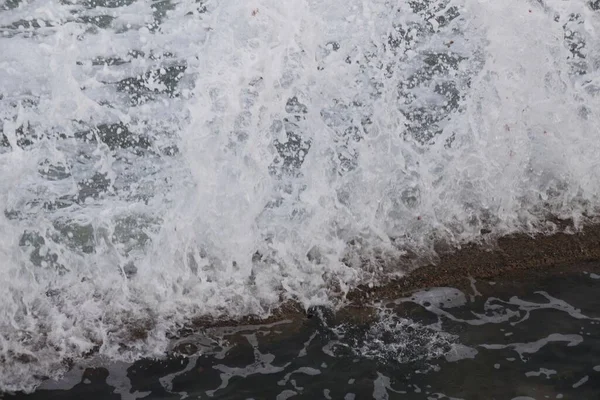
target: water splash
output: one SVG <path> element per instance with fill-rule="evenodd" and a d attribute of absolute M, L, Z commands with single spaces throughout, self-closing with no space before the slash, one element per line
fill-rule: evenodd
<path fill-rule="evenodd" d="M 122 360 L 161 353 L 168 346 L 164 335 L 195 315 L 266 315 L 284 299 L 296 299 L 306 306 L 334 303 L 356 284 L 403 272 L 397 262 L 401 257 L 417 260 L 434 256 L 433 244 L 440 240 L 453 244 L 477 239 L 483 229 L 498 234 L 553 230 L 548 215 L 574 219 L 576 227 L 599 206 L 598 113 L 599 17 L 588 3 L 448 0 L 402 3 L 350 1 L 337 3 L 256 1 L 252 2 L 145 1 L 117 0 L 47 2 L 8 0 L 0 4 L 0 127 L 0 246 L 3 298 L 0 302 L 0 388 L 4 390 L 32 389 L 42 376 L 62 373 L 60 360 L 94 351 Z"/>

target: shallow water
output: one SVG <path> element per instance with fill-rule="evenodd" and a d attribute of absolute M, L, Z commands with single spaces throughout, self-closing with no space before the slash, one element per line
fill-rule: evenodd
<path fill-rule="evenodd" d="M 374 319 L 362 323 L 351 317 L 342 320 L 323 309 L 314 311 L 314 317 L 299 322 L 283 321 L 269 325 L 211 329 L 176 341 L 174 347 L 188 356 L 173 356 L 160 360 L 144 360 L 128 364 L 93 361 L 94 367 L 75 366 L 60 382 L 45 382 L 35 394 L 7 398 L 16 400 L 85 398 L 96 399 L 195 399 L 277 399 L 298 398 L 367 399 L 596 399 L 600 396 L 600 298 L 596 294 L 600 287 L 600 275 L 576 273 L 527 281 L 474 282 L 470 290 L 461 291 L 453 288 L 434 288 L 388 304 L 375 305 Z"/>
<path fill-rule="evenodd" d="M 95 351 L 116 363 L 165 354 L 169 336 L 198 316 L 267 316 L 283 302 L 292 299 L 305 307 L 341 305 L 347 292 L 360 284 L 374 284 L 404 273 L 409 265 L 435 259 L 434 244 L 452 245 L 515 232 L 551 232 L 559 229 L 548 216 L 572 220 L 575 229 L 600 210 L 600 96 L 600 18 L 597 1 L 459 0 L 390 1 L 386 0 L 206 0 L 0 0 L 0 294 L 0 390 L 33 390 L 42 376 L 61 376 L 65 362 Z"/>

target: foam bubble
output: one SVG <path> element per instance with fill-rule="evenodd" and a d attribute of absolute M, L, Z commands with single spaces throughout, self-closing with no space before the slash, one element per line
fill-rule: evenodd
<path fill-rule="evenodd" d="M 445 356 L 450 361 L 455 361 L 462 358 L 472 358 L 478 351 L 455 343 L 457 337 L 444 332 L 438 329 L 437 325 L 426 325 L 401 317 L 389 310 L 383 309 L 378 311 L 378 316 L 376 321 L 372 323 L 367 331 L 354 332 L 353 328 L 344 325 L 333 328 L 340 339 L 331 343 L 332 348 L 347 348 L 358 356 L 391 363 L 408 363 L 421 360 L 430 360 Z M 328 353 L 334 355 L 333 351 Z"/>

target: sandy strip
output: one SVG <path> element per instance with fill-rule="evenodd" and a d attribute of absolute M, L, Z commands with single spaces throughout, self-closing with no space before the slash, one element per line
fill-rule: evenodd
<path fill-rule="evenodd" d="M 366 310 L 373 301 L 382 301 L 402 297 L 416 290 L 432 287 L 449 286 L 467 290 L 471 284 L 470 279 L 501 281 L 512 281 L 540 279 L 548 276 L 587 272 L 600 272 L 600 224 L 590 224 L 577 233 L 570 234 L 564 233 L 530 236 L 522 234 L 506 236 L 485 244 L 468 244 L 459 249 L 448 250 L 440 256 L 438 262 L 416 268 L 402 278 L 392 280 L 382 285 L 371 288 L 365 285 L 353 289 L 347 296 L 348 305 L 338 311 L 338 318 L 360 319 L 370 313 Z M 254 316 L 248 316 L 240 320 L 196 318 L 188 329 L 193 329 L 223 326 L 268 323 L 284 319 L 301 320 L 311 316 L 299 305 L 289 301 L 280 307 L 268 318 L 264 319 Z"/>

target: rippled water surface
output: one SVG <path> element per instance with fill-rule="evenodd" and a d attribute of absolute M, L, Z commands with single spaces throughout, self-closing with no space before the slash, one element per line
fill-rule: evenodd
<path fill-rule="evenodd" d="M 549 216 L 572 220 L 575 229 L 598 212 L 600 204 L 599 121 L 600 18 L 598 1 L 526 0 L 317 1 L 279 0 L 0 0 L 0 311 L 0 391 L 33 390 L 45 376 L 58 377 L 67 371 L 68 362 L 94 352 L 114 363 L 164 355 L 175 332 L 198 316 L 267 316 L 284 301 L 293 300 L 305 307 L 341 305 L 346 293 L 358 284 L 379 282 L 404 273 L 408 266 L 435 259 L 434 244 L 453 245 L 514 232 L 551 232 L 558 229 Z M 276 369 L 285 364 L 262 358 L 264 347 L 251 350 L 257 333 L 248 333 L 247 357 L 258 360 L 256 368 Z M 322 368 L 318 365 L 283 378 L 282 390 L 301 391 L 294 385 Z M 384 372 L 371 378 L 380 390 L 410 390 Z M 406 336 L 423 329 L 441 343 L 454 344 L 454 337 L 399 321 Z M 346 345 L 377 357 L 369 339 Z M 245 366 L 223 366 L 222 374 L 247 374 Z M 476 348 L 479 353 L 508 353 L 516 349 Z M 393 316 L 383 313 L 381 325 L 396 323 Z"/>
<path fill-rule="evenodd" d="M 178 354 L 162 360 L 143 360 L 134 364 L 112 363 L 97 359 L 88 367 L 77 365 L 61 382 L 47 382 L 32 396 L 18 396 L 14 400 L 85 398 L 146 399 L 285 399 L 290 398 L 359 399 L 595 399 L 600 395 L 600 302 L 595 293 L 600 289 L 600 275 L 589 273 L 563 276 L 542 278 L 535 282 L 513 282 L 473 281 L 472 287 L 464 292 L 454 288 L 436 288 L 415 293 L 410 297 L 374 306 L 372 318 L 361 322 L 348 316 L 341 321 L 323 309 L 314 311 L 314 317 L 301 322 L 288 320 L 268 325 L 212 329 L 178 340 L 173 345 Z"/>

